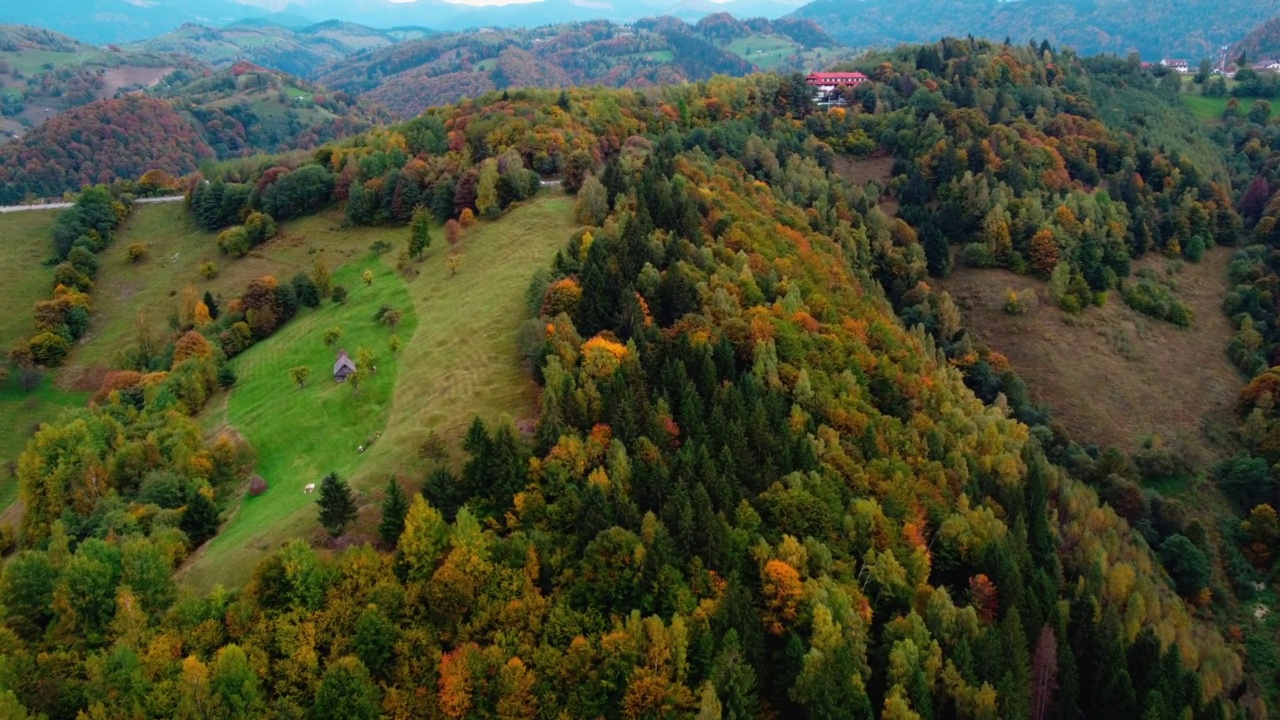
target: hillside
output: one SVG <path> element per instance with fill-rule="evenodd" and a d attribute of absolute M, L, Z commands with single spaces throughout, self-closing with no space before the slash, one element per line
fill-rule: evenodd
<path fill-rule="evenodd" d="M 1236 41 L 1259 24 L 1280 13 L 1280 0 L 1247 1 L 1193 0 L 1175 5 L 1155 0 L 1022 0 L 1011 2 L 996 0 L 864 0 L 858 3 L 841 0 L 817 0 L 794 12 L 793 17 L 812 19 L 845 45 L 887 47 L 902 43 L 932 41 L 943 36 L 1010 37 L 1016 43 L 1047 40 L 1054 46 L 1069 46 L 1083 54 L 1140 52 L 1144 58 L 1181 57 L 1193 61 L 1218 55 L 1219 47 Z"/>
<path fill-rule="evenodd" d="M 96 48 L 46 30 L 12 25 L 0 25 L 0 144 L 19 137 L 56 114 L 94 101 L 112 98 L 118 93 L 151 87 L 165 75 L 179 68 L 194 69 L 199 63 L 189 58 L 160 53 L 128 51 L 117 48 Z"/>
<path fill-rule="evenodd" d="M 64 191 L 123 177 L 139 177 L 148 170 L 157 169 L 173 175 L 183 175 L 196 169 L 199 160 L 215 156 L 212 147 L 168 103 L 158 99 L 132 95 L 120 99 L 98 101 L 56 116 L 19 140 L 0 147 L 0 204 L 14 204 L 30 197 L 60 196 Z"/>
<path fill-rule="evenodd" d="M 431 31 L 402 29 L 393 34 L 349 23 L 332 21 L 300 28 L 290 29 L 271 23 L 240 22 L 225 28 L 218 28 L 189 24 L 171 32 L 129 45 L 130 49 L 186 55 L 216 68 L 224 68 L 243 61 L 303 78 L 311 78 L 319 68 L 360 52 L 386 47 L 409 37 L 429 36 Z"/>
<path fill-rule="evenodd" d="M 605 21 L 512 30 L 451 34 L 403 43 L 342 61 L 320 71 L 318 82 L 380 103 L 406 118 L 434 105 L 447 104 L 495 90 L 525 87 L 552 88 L 592 84 L 634 88 L 708 79 L 715 74 L 742 75 L 765 68 L 785 72 L 823 66 L 840 58 L 842 50 L 830 48 L 831 38 L 811 23 L 784 21 L 776 24 L 762 19 L 745 23 L 719 13 L 692 26 L 670 17 L 640 21 L 627 27 Z"/>
<path fill-rule="evenodd" d="M 1244 54 L 1250 63 L 1280 58 L 1280 17 L 1275 17 L 1251 30 L 1244 38 L 1233 44 L 1227 52 L 1227 56 L 1232 62 Z"/>
<path fill-rule="evenodd" d="M 242 62 L 225 70 L 178 69 L 156 78 L 145 95 L 126 94 L 116 99 L 93 101 L 60 114 L 51 112 L 47 121 L 9 145 L 0 145 L 0 201 L 11 204 L 29 197 L 53 197 L 88 184 L 135 178 L 155 168 L 179 176 L 194 170 L 201 159 L 242 157 L 254 153 L 305 149 L 364 130 L 390 118 L 385 112 L 340 92 L 334 94 L 312 83 Z"/>
<path fill-rule="evenodd" d="M 650 88 L 496 91 L 296 156 L 204 165 L 184 204 L 131 208 L 123 188 L 89 188 L 51 227 L 57 283 L 33 309 L 33 335 L 13 348 L 13 361 L 98 381 L 93 404 L 41 427 L 16 463 L 21 513 L 0 582 L 8 670 L 0 675 L 0 706 L 15 715 L 316 718 L 441 717 L 1032 718 L 1261 718 L 1276 698 L 1274 620 L 1252 606 L 1280 554 L 1272 465 L 1280 458 L 1280 373 L 1262 371 L 1237 398 L 1195 396 L 1236 407 L 1242 449 L 1222 438 L 1232 462 L 1211 468 L 1187 464 L 1163 447 L 1096 447 L 1038 405 L 1015 365 L 975 333 L 937 278 L 978 269 L 1043 284 L 1056 317 L 1097 323 L 1121 303 L 1168 327 L 1206 327 L 1196 354 L 1209 372 L 1224 320 L 1195 319 L 1163 267 L 1199 262 L 1184 289 L 1200 315 L 1218 307 L 1223 251 L 1243 233 L 1231 192 L 1237 163 L 1200 163 L 1210 141 L 1166 84 L 1139 65 L 983 40 L 954 39 L 859 60 L 874 77 L 819 108 L 800 77 L 759 74 Z M 1227 311 L 1241 324 L 1228 357 L 1251 361 L 1275 335 L 1276 255 L 1261 248 L 1233 257 Z M 1280 243 L 1280 199 L 1240 204 L 1259 239 Z M 669 40 L 677 61 L 693 35 L 662 22 L 638 29 Z M 360 367 L 335 383 L 331 360 L 350 350 Z M 1029 316 L 1032 300 L 1014 294 L 1001 312 Z M 1082 371 L 1084 396 L 1106 389 Z M 704 70 L 719 54 L 685 58 Z"/>

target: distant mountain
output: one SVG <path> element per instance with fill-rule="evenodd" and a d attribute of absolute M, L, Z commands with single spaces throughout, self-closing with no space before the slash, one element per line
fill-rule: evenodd
<path fill-rule="evenodd" d="M 0 204 L 20 200 L 29 195 L 44 197 L 79 188 L 82 183 L 109 182 L 117 177 L 134 178 L 152 168 L 185 174 L 201 159 L 242 157 L 257 153 L 306 149 L 392 121 L 388 113 L 342 91 L 334 92 L 286 74 L 242 62 L 217 72 L 196 65 L 172 70 L 147 90 L 96 101 L 91 97 L 83 104 L 52 116 L 20 138 L 0 147 Z"/>
<path fill-rule="evenodd" d="M 51 29 L 95 45 L 132 42 L 167 33 L 187 23 L 223 26 L 244 18 L 267 16 L 269 11 L 228 0 L 58 0 L 54 2 L 26 2 L 22 0 L 8 0 L 0 4 L 0 22 L 31 25 Z"/>
<path fill-rule="evenodd" d="M 426 26 L 443 30 L 460 30 L 487 27 L 534 27 L 607 18 L 617 22 L 628 22 L 655 15 L 667 14 L 691 21 L 718 12 L 729 12 L 738 17 L 779 17 L 800 7 L 802 0 L 728 0 L 720 3 L 709 0 L 550 0 L 478 7 L 440 0 L 397 2 L 390 0 L 300 0 L 275 13 L 250 0 L 243 4 L 232 0 L 60 0 L 45 3 L 8 0 L 0 4 L 0 23 L 24 24 L 48 28 L 93 44 L 134 42 L 168 33 L 186 24 L 224 27 L 245 19 L 263 20 L 280 27 L 296 29 L 310 25 L 306 18 L 328 18 L 377 27 Z"/>
<path fill-rule="evenodd" d="M 266 20 L 255 19 L 237 22 L 223 29 L 195 24 L 187 24 L 172 32 L 130 45 L 131 49 L 182 54 L 190 56 L 215 67 L 225 67 L 244 61 L 302 77 L 311 77 L 319 68 L 359 52 L 383 48 L 410 37 L 423 37 L 432 34 L 428 29 L 415 28 L 410 36 L 405 30 L 388 33 L 363 26 L 334 20 L 296 29 L 291 29 Z"/>
<path fill-rule="evenodd" d="M 417 41 L 405 42 L 338 61 L 317 75 L 317 82 L 383 104 L 402 117 L 414 116 L 426 108 L 501 89 L 599 84 L 614 87 L 638 87 L 707 79 L 716 74 L 742 75 L 764 69 L 799 70 L 828 65 L 845 55 L 830 46 L 835 42 L 812 22 L 795 20 L 770 21 L 763 18 L 742 22 L 724 13 L 706 17 L 695 26 L 670 17 L 643 20 L 627 26 L 600 21 L 535 28 L 446 34 Z"/>
<path fill-rule="evenodd" d="M 1163 0 L 877 0 L 817 0 L 796 11 L 792 17 L 812 19 L 845 44 L 862 47 L 934 40 L 944 35 L 959 36 L 970 34 L 995 38 L 1009 37 L 1020 44 L 1032 39 L 1069 46 L 1084 54 L 1140 52 L 1145 58 L 1179 56 L 1192 60 L 1212 55 L 1259 24 L 1280 13 L 1280 0 L 1184 0 L 1176 4 Z"/>
<path fill-rule="evenodd" d="M 1273 60 L 1280 59 L 1280 16 L 1266 22 L 1254 29 L 1240 41 L 1232 45 L 1227 54 L 1228 59 L 1233 61 L 1243 53 L 1250 64 L 1264 60 Z"/>

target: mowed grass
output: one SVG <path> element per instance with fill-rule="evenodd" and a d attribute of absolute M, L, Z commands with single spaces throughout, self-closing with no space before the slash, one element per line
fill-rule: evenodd
<path fill-rule="evenodd" d="M 73 351 L 67 365 L 78 372 L 67 373 L 69 378 L 92 378 L 110 365 L 114 354 L 135 339 L 140 318 L 156 333 L 167 333 L 177 313 L 183 289 L 191 283 L 202 296 L 206 290 L 222 300 L 238 297 L 253 278 L 271 274 L 284 283 L 299 271 L 311 271 L 318 253 L 323 253 L 331 270 L 368 253 L 368 246 L 379 237 L 403 243 L 403 228 L 342 228 L 341 212 L 332 211 L 281 224 L 280 234 L 239 260 L 221 254 L 216 245 L 216 233 L 200 230 L 181 203 L 139 205 L 121 229 L 114 243 L 99 255 L 100 267 L 93 296 L 94 312 L 89 332 Z M 145 260 L 135 265 L 128 260 L 127 249 L 132 242 L 146 244 L 149 254 Z M 218 275 L 206 280 L 198 270 L 205 261 L 217 264 Z"/>
<path fill-rule="evenodd" d="M 1223 113 L 1226 109 L 1229 97 L 1216 98 L 1208 97 L 1198 94 L 1184 93 L 1180 96 L 1183 103 L 1200 122 L 1206 124 L 1215 124 L 1221 121 Z"/>
<path fill-rule="evenodd" d="M 210 427 L 226 422 L 252 443 L 259 454 L 258 470 L 272 488 L 259 498 L 246 498 L 220 533 L 182 571 L 185 586 L 202 593 L 216 584 L 237 588 L 247 581 L 258 561 L 292 537 L 319 537 L 315 496 L 303 494 L 302 487 L 335 470 L 363 493 L 381 487 L 392 474 L 415 472 L 417 446 L 432 429 L 455 441 L 477 415 L 489 421 L 529 418 L 536 414 L 537 388 L 526 372 L 515 338 L 526 317 L 524 298 L 533 272 L 547 265 L 575 229 L 571 199 L 556 194 L 514 209 L 497 222 L 481 223 L 467 232 L 460 245 L 462 263 L 457 275 L 450 278 L 446 264 L 448 248 L 437 228 L 432 245 L 410 279 L 401 281 L 384 263 L 364 258 L 344 267 L 335 276 L 353 292 L 348 304 L 305 314 L 234 361 L 241 378 L 222 410 L 212 409 L 204 420 Z M 361 343 L 379 355 L 378 371 L 356 399 L 348 386 L 334 386 L 330 374 L 335 353 L 322 345 L 319 334 L 336 323 L 344 328 L 343 346 L 353 354 Z M 388 330 L 373 324 L 372 314 L 383 303 L 406 309 L 398 334 L 405 344 L 399 358 L 391 362 L 387 349 Z M 302 364 L 312 367 L 312 379 L 305 391 L 290 385 L 288 368 Z M 364 288 L 357 277 L 370 266 L 378 273 L 372 288 Z M 356 448 L 380 430 L 382 436 L 362 454 Z"/>
<path fill-rule="evenodd" d="M 767 69 L 774 66 L 797 52 L 798 46 L 793 42 L 780 37 L 768 35 L 754 35 L 749 37 L 736 39 L 727 45 L 724 49 L 762 68 Z"/>
<path fill-rule="evenodd" d="M 383 305 L 401 309 L 404 315 L 395 333 L 411 338 L 418 321 L 406 285 L 387 264 L 373 257 L 348 264 L 334 274 L 334 282 L 349 289 L 349 300 L 340 305 L 327 301 L 315 310 L 304 310 L 267 341 L 259 343 L 231 362 L 240 379 L 226 400 L 223 418 L 260 453 L 255 471 L 267 481 L 269 490 L 259 497 L 245 497 L 221 533 L 202 550 L 186 572 L 190 584 L 205 591 L 216 582 L 237 586 L 246 580 L 260 553 L 276 549 L 285 539 L 305 534 L 314 524 L 314 512 L 300 512 L 313 508 L 317 495 L 303 494 L 303 487 L 333 470 L 348 479 L 377 459 L 376 442 L 365 454 L 357 451 L 385 427 L 390 410 L 395 380 L 405 363 L 391 357 L 388 347 L 391 329 L 374 321 L 375 312 Z M 331 371 L 339 348 L 346 349 L 354 360 L 360 347 L 370 349 L 378 359 L 375 373 L 370 367 L 357 393 L 352 385 L 335 383 Z M 301 390 L 289 377 L 291 367 L 308 366 L 312 375 Z M 322 334 L 331 327 L 342 327 L 343 337 L 333 348 L 323 345 Z M 374 273 L 373 285 L 365 286 L 360 277 L 366 269 Z"/>

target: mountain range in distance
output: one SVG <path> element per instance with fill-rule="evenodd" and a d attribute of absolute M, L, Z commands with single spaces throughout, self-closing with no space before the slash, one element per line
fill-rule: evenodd
<path fill-rule="evenodd" d="M 17 3 L 0 10 L 0 22 L 31 25 L 54 30 L 93 44 L 134 42 L 163 34 L 187 23 L 224 26 L 246 19 L 263 19 L 285 27 L 300 28 L 322 20 L 335 19 L 375 27 L 426 26 L 437 30 L 452 31 L 483 27 L 531 27 L 606 18 L 618 23 L 657 15 L 667 15 L 693 21 L 710 14 L 725 11 L 740 17 L 779 17 L 803 6 L 802 0 L 676 0 L 542 0 L 494 6 L 472 6 L 444 0 L 415 0 L 411 2 L 393 2 L 389 0 L 305 0 L 271 8 L 228 0 L 155 0 L 146 3 L 127 0 L 66 0 L 55 4 Z"/>

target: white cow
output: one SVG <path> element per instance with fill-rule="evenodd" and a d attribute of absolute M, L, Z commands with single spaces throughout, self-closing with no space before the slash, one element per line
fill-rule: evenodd
<path fill-rule="evenodd" d="M 314 492 L 315 488 L 315 483 L 308 483 L 304 488 L 304 493 L 308 494 Z"/>

